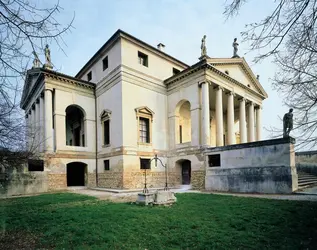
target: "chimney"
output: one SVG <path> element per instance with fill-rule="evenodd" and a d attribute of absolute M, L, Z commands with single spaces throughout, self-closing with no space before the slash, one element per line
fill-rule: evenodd
<path fill-rule="evenodd" d="M 164 52 L 165 45 L 161 43 L 160 42 L 157 46 L 157 47 L 160 51 Z"/>

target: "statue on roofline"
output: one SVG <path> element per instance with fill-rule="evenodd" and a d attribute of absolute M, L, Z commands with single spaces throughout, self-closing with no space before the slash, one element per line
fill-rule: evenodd
<path fill-rule="evenodd" d="M 39 68 L 40 66 L 40 61 L 36 52 L 34 50 L 33 53 L 34 57 L 33 64 L 33 68 Z"/>
<path fill-rule="evenodd" d="M 206 35 L 204 35 L 201 42 L 201 57 L 207 56 L 206 40 Z"/>
<path fill-rule="evenodd" d="M 47 43 L 46 46 L 44 50 L 45 58 L 45 65 L 46 67 L 51 69 L 52 67 L 51 58 L 49 46 Z"/>
<path fill-rule="evenodd" d="M 234 49 L 233 52 L 233 57 L 231 58 L 237 58 L 238 57 L 239 59 L 239 55 L 237 54 L 238 50 L 238 47 L 239 45 L 237 41 L 237 38 L 234 38 L 234 41 L 232 45 Z"/>
<path fill-rule="evenodd" d="M 284 137 L 289 137 L 290 132 L 293 128 L 293 109 L 291 108 L 288 113 L 285 114 L 283 118 L 283 137 L 286 138 Z"/>

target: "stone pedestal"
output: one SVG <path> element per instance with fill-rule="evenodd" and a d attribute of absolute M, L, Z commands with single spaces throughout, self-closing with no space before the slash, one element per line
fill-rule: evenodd
<path fill-rule="evenodd" d="M 138 193 L 138 197 L 136 203 L 140 205 L 148 205 L 153 203 L 154 201 L 154 195 L 156 194 L 152 193 Z"/>
<path fill-rule="evenodd" d="M 155 194 L 155 196 L 153 205 L 171 205 L 177 201 L 177 200 L 173 192 L 169 191 L 160 191 L 158 190 Z"/>
<path fill-rule="evenodd" d="M 171 205 L 177 201 L 177 200 L 173 192 L 169 191 L 158 190 L 154 193 L 139 193 L 138 196 L 136 203 L 140 205 Z"/>

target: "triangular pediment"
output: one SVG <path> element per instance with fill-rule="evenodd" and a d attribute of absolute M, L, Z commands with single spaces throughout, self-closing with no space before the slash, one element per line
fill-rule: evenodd
<path fill-rule="evenodd" d="M 112 112 L 110 111 L 111 110 L 105 109 L 101 112 L 100 117 L 101 120 L 110 119 L 111 115 Z"/>
<path fill-rule="evenodd" d="M 21 101 L 21 104 L 25 102 L 25 101 L 28 97 L 35 83 L 40 75 L 41 72 L 37 69 L 31 69 L 33 70 L 28 70 L 26 75 L 23 89 Z"/>
<path fill-rule="evenodd" d="M 252 71 L 247 63 L 244 58 L 211 58 L 207 60 L 208 64 L 237 81 L 254 91 L 260 94 L 266 98 L 269 97 L 260 83 L 259 80 Z"/>
<path fill-rule="evenodd" d="M 152 117 L 154 114 L 154 113 L 151 109 L 146 106 L 141 106 L 143 107 L 139 107 L 135 109 L 136 113 L 139 114 L 151 115 Z"/>

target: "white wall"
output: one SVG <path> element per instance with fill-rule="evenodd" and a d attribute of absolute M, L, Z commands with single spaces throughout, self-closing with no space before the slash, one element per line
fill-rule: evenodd
<path fill-rule="evenodd" d="M 120 82 L 112 87 L 108 90 L 97 97 L 97 125 L 98 153 L 106 153 L 110 152 L 114 148 L 123 146 L 122 120 L 122 96 L 123 98 L 122 89 L 122 83 Z M 101 112 L 106 109 L 111 110 L 110 125 L 110 146 L 105 148 L 101 146 L 103 146 L 103 139 L 102 126 L 100 118 Z"/>
<path fill-rule="evenodd" d="M 92 72 L 92 78 L 91 82 L 96 83 L 97 83 L 103 78 L 107 75 L 113 70 L 121 64 L 121 43 L 119 39 L 115 44 L 102 54 L 98 60 L 85 72 L 81 78 L 82 80 L 86 80 L 87 82 L 87 75 L 91 70 Z M 103 65 L 102 61 L 107 55 L 108 57 L 108 67 L 107 69 L 103 71 Z"/>
<path fill-rule="evenodd" d="M 137 128 L 137 122 L 135 109 L 142 106 L 146 106 L 151 109 L 154 113 L 152 125 L 152 149 L 159 149 L 163 150 L 167 149 L 167 143 L 168 137 L 167 128 L 167 99 L 166 95 L 158 93 L 154 91 L 123 81 L 122 91 L 123 111 L 122 109 L 123 121 L 123 145 L 137 147 L 138 138 L 137 137 L 138 133 Z"/>
<path fill-rule="evenodd" d="M 145 48 L 136 45 L 129 41 L 122 39 L 121 44 L 122 42 L 122 49 L 121 53 L 122 59 L 122 64 L 129 67 L 158 79 L 162 80 L 162 81 L 172 76 L 173 74 L 173 67 L 182 71 L 184 67 L 174 63 L 165 59 Z M 138 51 L 148 55 L 148 67 L 142 66 L 144 65 L 139 64 L 138 57 Z"/>

